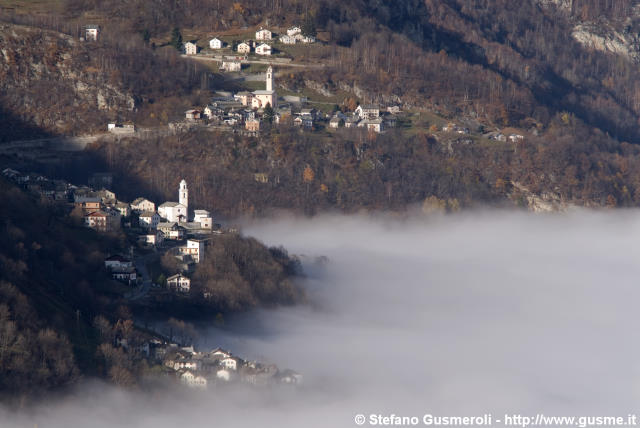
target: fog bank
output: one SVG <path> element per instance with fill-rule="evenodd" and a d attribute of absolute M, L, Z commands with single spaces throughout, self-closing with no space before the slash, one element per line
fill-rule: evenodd
<path fill-rule="evenodd" d="M 241 357 L 260 359 L 297 370 L 305 376 L 304 386 L 295 391 L 285 388 L 249 390 L 245 388 L 215 389 L 205 394 L 165 391 L 152 396 L 95 385 L 83 387 L 74 399 L 44 404 L 26 414 L 0 410 L 1 426 L 78 427 L 128 426 L 162 428 L 178 425 L 298 427 L 352 427 L 355 413 L 391 413 L 420 416 L 425 413 L 460 415 L 540 412 L 561 415 L 603 414 L 624 416 L 634 410 L 640 396 L 640 346 L 638 339 L 640 284 L 640 211 L 608 213 L 579 212 L 565 215 L 540 215 L 498 212 L 473 213 L 424 221 L 356 216 L 323 216 L 310 219 L 285 218 L 246 225 L 245 232 L 271 245 L 282 245 L 292 253 L 307 256 L 309 306 L 258 311 L 232 318 L 224 330 L 211 327 L 203 330 L 203 346 L 224 345 Z M 327 256 L 329 261 L 323 269 L 311 263 L 316 256 Z"/>

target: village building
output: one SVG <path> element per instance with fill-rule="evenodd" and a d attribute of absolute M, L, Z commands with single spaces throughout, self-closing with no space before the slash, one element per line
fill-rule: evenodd
<path fill-rule="evenodd" d="M 100 31 L 100 27 L 97 25 L 86 25 L 85 28 L 85 40 L 88 41 L 97 41 L 99 37 Z"/>
<path fill-rule="evenodd" d="M 376 119 L 380 116 L 380 112 L 379 107 L 371 105 L 359 105 L 356 109 L 354 113 L 356 115 L 361 119 Z"/>
<path fill-rule="evenodd" d="M 297 40 L 298 39 L 294 36 L 290 35 L 284 35 L 279 38 L 279 39 L 281 43 L 288 45 L 292 45 L 296 44 Z"/>
<path fill-rule="evenodd" d="M 105 210 L 99 210 L 87 214 L 84 216 L 84 220 L 85 226 L 101 232 L 108 232 L 118 230 L 120 227 L 120 217 L 116 210 L 117 216 L 112 213 Z"/>
<path fill-rule="evenodd" d="M 143 235 L 139 235 L 138 240 L 139 244 L 147 246 L 159 246 L 163 243 L 164 239 L 164 233 L 156 230 L 155 232 L 149 233 Z"/>
<path fill-rule="evenodd" d="M 217 38 L 214 38 L 209 41 L 209 47 L 212 49 L 220 49 L 222 48 L 224 44 L 223 41 Z"/>
<path fill-rule="evenodd" d="M 210 358 L 219 359 L 230 357 L 232 356 L 231 352 L 225 350 L 221 348 L 217 348 L 208 353 Z"/>
<path fill-rule="evenodd" d="M 303 128 L 308 130 L 313 128 L 313 118 L 309 115 L 300 115 L 302 116 L 297 116 L 293 121 L 294 125 L 296 126 L 300 126 Z"/>
<path fill-rule="evenodd" d="M 368 119 L 368 118 L 363 120 L 358 123 L 358 127 L 365 127 L 368 131 L 377 133 L 381 133 L 383 130 L 383 120 L 380 118 L 372 119 Z"/>
<path fill-rule="evenodd" d="M 277 378 L 281 383 L 290 384 L 301 384 L 303 379 L 302 375 L 292 370 L 288 369 L 277 373 Z"/>
<path fill-rule="evenodd" d="M 296 26 L 293 26 L 287 29 L 287 35 L 290 36 L 294 36 L 301 33 L 302 31 L 300 27 Z"/>
<path fill-rule="evenodd" d="M 196 264 L 203 260 L 205 251 L 205 241 L 200 239 L 188 239 L 185 246 L 178 247 L 178 253 L 181 255 L 187 255 L 191 257 Z"/>
<path fill-rule="evenodd" d="M 155 211 L 155 204 L 152 202 L 144 198 L 140 197 L 141 198 L 137 198 L 131 203 L 131 207 L 132 211 L 138 212 L 147 211 Z"/>
<path fill-rule="evenodd" d="M 240 61 L 223 61 L 221 67 L 220 65 L 220 70 L 222 70 L 228 72 L 237 72 L 241 71 L 242 65 Z"/>
<path fill-rule="evenodd" d="M 114 204 L 114 208 L 120 212 L 121 216 L 126 217 L 128 217 L 131 213 L 131 208 L 129 204 L 124 202 L 118 201 Z"/>
<path fill-rule="evenodd" d="M 235 371 L 239 368 L 240 364 L 240 362 L 238 358 L 232 356 L 228 356 L 220 360 L 220 365 L 226 369 Z"/>
<path fill-rule="evenodd" d="M 139 214 L 139 226 L 148 229 L 156 229 L 158 224 L 160 221 L 160 216 L 157 212 L 153 211 L 146 211 Z"/>
<path fill-rule="evenodd" d="M 218 370 L 216 373 L 216 378 L 221 380 L 224 381 L 228 382 L 230 381 L 232 376 L 231 371 L 223 368 L 223 369 Z"/>
<path fill-rule="evenodd" d="M 194 222 L 199 223 L 201 228 L 206 229 L 212 229 L 213 225 L 213 219 L 209 211 L 205 210 L 194 210 Z"/>
<path fill-rule="evenodd" d="M 238 53 L 250 53 L 251 51 L 251 47 L 248 43 L 244 42 L 243 42 L 239 44 L 238 44 L 236 49 Z"/>
<path fill-rule="evenodd" d="M 134 267 L 129 268 L 117 269 L 111 271 L 111 275 L 112 279 L 131 285 L 135 284 L 137 281 L 137 273 Z"/>
<path fill-rule="evenodd" d="M 196 109 L 190 109 L 185 112 L 185 119 L 188 121 L 196 121 L 200 119 L 201 119 L 201 111 Z"/>
<path fill-rule="evenodd" d="M 181 274 L 177 274 L 167 278 L 167 287 L 172 290 L 184 293 L 188 293 L 190 290 L 190 285 L 191 283 L 189 278 Z"/>
<path fill-rule="evenodd" d="M 186 229 L 175 222 L 160 222 L 157 226 L 157 230 L 163 233 L 164 239 L 171 240 L 179 240 L 183 239 L 186 233 Z"/>
<path fill-rule="evenodd" d="M 180 379 L 182 383 L 190 387 L 203 389 L 207 387 L 207 379 L 202 376 L 195 376 L 191 371 L 186 371 L 181 375 Z"/>
<path fill-rule="evenodd" d="M 183 46 L 184 53 L 187 55 L 196 55 L 198 51 L 198 48 L 196 44 L 192 42 L 185 42 Z"/>
<path fill-rule="evenodd" d="M 265 43 L 261 44 L 255 48 L 256 55 L 269 56 L 272 54 L 272 50 L 271 46 Z"/>
<path fill-rule="evenodd" d="M 344 120 L 341 118 L 337 116 L 335 116 L 331 118 L 329 122 L 329 127 L 334 129 L 344 126 Z"/>
<path fill-rule="evenodd" d="M 256 40 L 271 40 L 272 38 L 272 32 L 269 30 L 261 27 L 256 33 Z"/>
<path fill-rule="evenodd" d="M 252 107 L 260 109 L 260 108 L 264 108 L 268 103 L 273 109 L 277 108 L 277 94 L 274 89 L 275 85 L 274 73 L 273 68 L 269 66 L 266 73 L 266 86 L 265 90 L 257 90 L 253 92 Z"/>
<path fill-rule="evenodd" d="M 96 192 L 95 191 L 95 195 L 100 198 L 101 202 L 105 204 L 111 203 L 115 204 L 116 198 L 116 197 L 115 193 L 109 190 L 105 189 L 102 189 Z"/>
<path fill-rule="evenodd" d="M 238 93 L 234 95 L 234 99 L 235 99 L 242 103 L 243 106 L 248 106 L 252 105 L 253 94 L 250 92 L 244 91 Z"/>
<path fill-rule="evenodd" d="M 245 121 L 245 128 L 247 131 L 254 132 L 259 132 L 261 123 L 260 120 L 256 119 L 250 119 Z"/>
<path fill-rule="evenodd" d="M 109 123 L 107 126 L 107 130 L 111 133 L 120 135 L 125 134 L 131 134 L 135 133 L 136 129 L 134 124 L 127 124 Z"/>
<path fill-rule="evenodd" d="M 106 268 L 112 270 L 126 269 L 127 268 L 133 267 L 133 262 L 129 259 L 121 255 L 113 255 L 106 259 L 105 259 L 104 263 Z"/>
<path fill-rule="evenodd" d="M 387 112 L 391 114 L 397 114 L 401 112 L 400 106 L 396 105 L 392 106 L 387 107 Z"/>

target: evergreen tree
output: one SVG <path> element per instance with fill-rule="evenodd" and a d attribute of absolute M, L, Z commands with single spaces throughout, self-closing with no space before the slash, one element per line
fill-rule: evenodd
<path fill-rule="evenodd" d="M 181 51 L 183 43 L 182 42 L 182 36 L 180 31 L 177 27 L 172 30 L 171 39 L 169 44 L 174 47 L 179 51 Z"/>
<path fill-rule="evenodd" d="M 271 103 L 267 103 L 264 109 L 263 113 L 263 117 L 264 121 L 268 123 L 272 123 L 274 116 L 274 111 L 270 104 Z"/>

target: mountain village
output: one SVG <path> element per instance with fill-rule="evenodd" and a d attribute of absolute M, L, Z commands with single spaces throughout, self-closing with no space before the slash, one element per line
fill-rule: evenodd
<path fill-rule="evenodd" d="M 180 271 L 166 279 L 166 290 L 179 294 L 190 293 L 190 277 L 195 265 L 204 259 L 206 245 L 212 234 L 231 232 L 214 223 L 210 212 L 201 209 L 189 210 L 189 195 L 186 180 L 181 180 L 178 190 L 178 202 L 168 201 L 157 206 L 154 202 L 142 197 L 129 203 L 118 200 L 115 194 L 106 188 L 111 186 L 112 174 L 100 173 L 94 174 L 90 180 L 91 186 L 76 186 L 62 180 L 50 179 L 39 174 L 24 174 L 9 167 L 1 172 L 5 178 L 17 184 L 26 192 L 53 202 L 67 205 L 71 215 L 82 215 L 84 226 L 102 234 L 123 229 L 138 236 L 138 249 L 130 249 L 130 257 L 114 254 L 104 260 L 105 269 L 113 280 L 131 287 L 130 299 L 140 298 L 152 287 L 160 287 L 148 278 L 143 255 L 134 261 L 137 251 L 162 251 L 170 253 L 179 261 Z M 234 355 L 229 351 L 218 348 L 208 352 L 197 351 L 193 345 L 186 346 L 173 342 L 173 335 L 169 338 L 147 329 L 141 337 L 129 342 L 125 337 L 114 336 L 114 345 L 126 349 L 132 348 L 152 365 L 162 366 L 166 376 L 190 388 L 203 389 L 216 384 L 227 383 L 244 383 L 257 386 L 275 383 L 295 385 L 302 383 L 302 375 L 292 370 L 279 370 L 276 365 L 244 360 Z"/>

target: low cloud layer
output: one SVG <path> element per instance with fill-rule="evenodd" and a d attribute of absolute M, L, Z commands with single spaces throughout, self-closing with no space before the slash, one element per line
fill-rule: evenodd
<path fill-rule="evenodd" d="M 541 412 L 562 415 L 622 415 L 634 411 L 640 396 L 640 310 L 640 212 L 549 215 L 485 212 L 427 220 L 332 216 L 304 219 L 290 218 L 248 225 L 244 231 L 272 245 L 281 245 L 311 261 L 316 256 L 327 256 L 329 261 L 323 269 L 308 263 L 310 276 L 306 283 L 311 300 L 309 306 L 254 312 L 233 318 L 225 330 L 204 328 L 202 346 L 225 345 L 238 355 L 269 361 L 304 373 L 305 385 L 296 391 L 288 389 L 250 390 L 243 388 L 216 389 L 206 394 L 165 391 L 152 396 L 95 385 L 83 387 L 76 398 L 44 404 L 27 412 L 0 411 L 8 427 L 129 426 L 161 428 L 197 424 L 201 426 L 352 427 L 355 413 L 390 413 L 420 416 L 425 413 L 459 415 Z"/>

